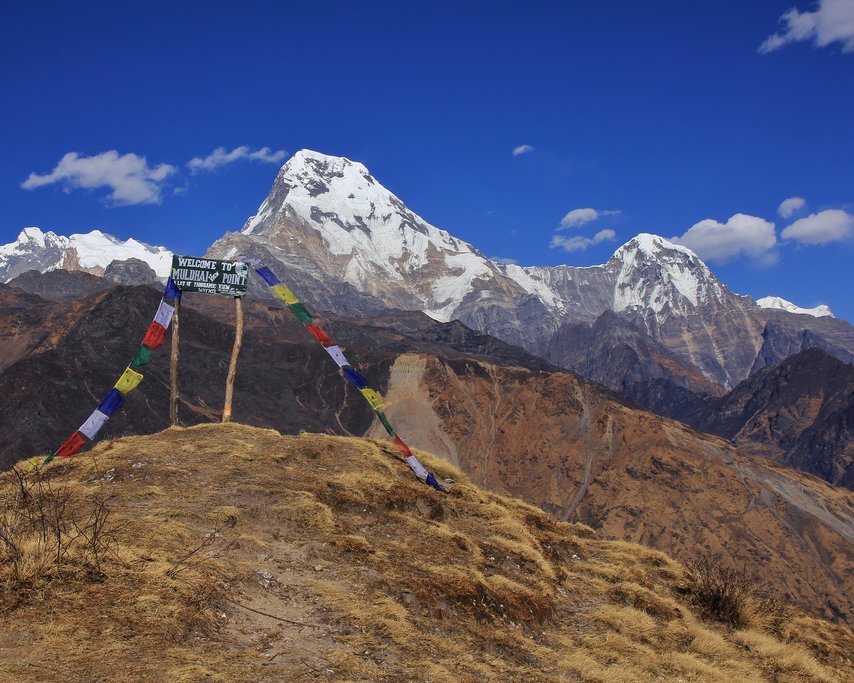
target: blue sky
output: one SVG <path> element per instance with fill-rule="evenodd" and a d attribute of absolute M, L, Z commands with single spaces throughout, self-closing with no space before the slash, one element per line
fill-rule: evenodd
<path fill-rule="evenodd" d="M 598 264 L 638 231 L 682 237 L 734 291 L 760 296 L 776 294 L 805 307 L 827 302 L 838 316 L 854 321 L 852 261 L 854 246 L 854 0 L 723 2 L 531 2 L 126 3 L 6 2 L 0 9 L 0 75 L 4 105 L 0 110 L 0 243 L 12 241 L 23 226 L 34 225 L 63 234 L 96 229 L 198 254 L 225 231 L 238 229 L 265 197 L 282 157 L 304 147 L 363 161 L 378 179 L 427 220 L 472 243 L 489 256 L 511 258 L 523 264 Z M 186 166 L 218 149 L 247 148 L 213 170 Z M 778 214 L 779 203 L 795 196 L 806 201 L 789 215 Z M 114 187 L 79 188 L 94 177 L 111 179 Z"/>

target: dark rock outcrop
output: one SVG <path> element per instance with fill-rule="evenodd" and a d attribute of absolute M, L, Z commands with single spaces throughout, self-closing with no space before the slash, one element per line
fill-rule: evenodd
<path fill-rule="evenodd" d="M 161 284 L 155 272 L 145 261 L 137 258 L 130 258 L 123 260 L 114 260 L 106 266 L 103 277 L 117 284 L 126 285 Z"/>
<path fill-rule="evenodd" d="M 816 475 L 833 484 L 854 488 L 854 366 L 842 362 L 819 349 L 811 349 L 797 354 L 773 367 L 766 367 L 740 384 L 730 393 L 683 419 L 694 427 L 729 439 L 743 450 L 768 457 L 784 464 Z"/>

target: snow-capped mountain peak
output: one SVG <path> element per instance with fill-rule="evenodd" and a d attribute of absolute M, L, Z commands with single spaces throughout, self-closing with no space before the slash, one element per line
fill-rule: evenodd
<path fill-rule="evenodd" d="M 800 307 L 786 300 L 779 297 L 769 296 L 757 300 L 756 303 L 759 307 L 773 309 L 777 309 L 799 314 L 810 315 L 816 317 L 835 317 L 830 308 L 826 305 L 820 305 L 809 309 Z"/>
<path fill-rule="evenodd" d="M 122 241 L 99 230 L 67 236 L 58 235 L 51 231 L 43 231 L 37 227 L 31 226 L 23 229 L 15 242 L 0 246 L 0 282 L 6 282 L 29 270 L 49 271 L 59 268 L 86 271 L 101 275 L 111 262 L 137 258 L 147 263 L 159 277 L 166 277 L 170 272 L 172 253 L 163 247 L 154 247 L 133 239 Z"/>
<path fill-rule="evenodd" d="M 656 235 L 641 233 L 618 249 L 607 264 L 616 271 L 615 295 L 613 310 L 618 312 L 631 308 L 652 309 L 657 315 L 668 305 L 675 310 L 683 310 L 689 305 L 693 307 L 714 300 L 720 300 L 724 293 L 724 287 L 697 255 L 689 249 Z"/>
<path fill-rule="evenodd" d="M 472 246 L 429 223 L 407 208 L 401 200 L 373 178 L 367 168 L 361 163 L 308 150 L 301 150 L 285 163 L 278 175 L 268 196 L 242 229 L 242 234 L 254 238 L 295 258 L 309 254 L 354 287 L 373 294 L 389 286 L 396 291 L 407 278 L 415 281 L 409 293 L 414 304 L 439 319 L 447 320 L 465 296 L 474 288 L 476 279 L 488 276 L 495 267 Z M 212 255 L 229 252 L 214 245 Z"/>

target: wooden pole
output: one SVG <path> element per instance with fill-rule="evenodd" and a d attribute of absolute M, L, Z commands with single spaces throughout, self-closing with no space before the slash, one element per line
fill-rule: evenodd
<path fill-rule="evenodd" d="M 178 426 L 178 419 L 177 414 L 179 397 L 177 373 L 179 354 L 179 318 L 180 298 L 176 302 L 171 324 L 172 328 L 170 365 L 170 392 L 169 411 L 171 426 Z"/>
<path fill-rule="evenodd" d="M 223 423 L 229 422 L 231 418 L 232 410 L 233 387 L 236 374 L 238 357 L 242 343 L 243 329 L 243 320 L 242 301 L 240 297 L 235 297 L 236 325 L 236 332 L 226 383 L 225 399 L 222 420 Z"/>

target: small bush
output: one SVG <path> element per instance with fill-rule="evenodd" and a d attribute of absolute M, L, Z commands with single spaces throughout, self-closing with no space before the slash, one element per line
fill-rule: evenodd
<path fill-rule="evenodd" d="M 116 542 L 109 522 L 111 498 L 100 493 L 81 500 L 66 484 L 55 486 L 47 474 L 39 470 L 27 473 L 20 469 L 14 468 L 2 476 L 12 486 L 6 486 L 0 517 L 0 587 L 4 588 L 6 597 L 17 596 L 0 604 L 0 611 L 14 606 L 26 590 L 35 587 L 38 581 L 81 574 L 92 580 L 101 580 L 104 576 L 104 565 L 108 555 L 116 554 Z"/>
<path fill-rule="evenodd" d="M 704 619 L 723 623 L 735 628 L 742 628 L 752 624 L 759 618 L 766 617 L 759 611 L 770 613 L 779 610 L 779 606 L 759 587 L 756 575 L 725 565 L 719 556 L 707 554 L 695 559 L 687 564 L 688 593 L 692 602 Z"/>

